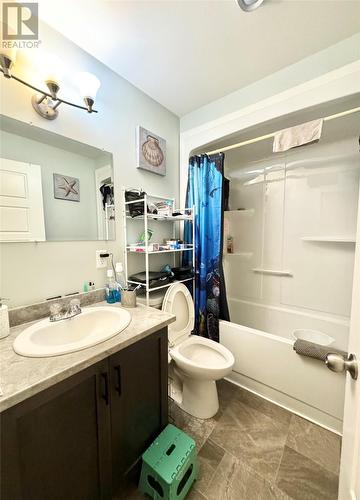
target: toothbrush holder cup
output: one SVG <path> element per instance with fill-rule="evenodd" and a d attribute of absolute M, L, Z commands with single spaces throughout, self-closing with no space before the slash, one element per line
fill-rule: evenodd
<path fill-rule="evenodd" d="M 121 293 L 121 303 L 123 307 L 132 308 L 136 307 L 137 305 L 136 295 L 136 291 L 124 290 Z"/>

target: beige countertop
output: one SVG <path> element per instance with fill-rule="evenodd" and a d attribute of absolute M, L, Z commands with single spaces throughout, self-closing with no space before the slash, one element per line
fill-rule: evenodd
<path fill-rule="evenodd" d="M 27 323 L 11 328 L 9 337 L 0 340 L 0 412 L 73 375 L 155 332 L 175 321 L 175 316 L 156 309 L 139 305 L 133 309 L 127 309 L 131 315 L 131 322 L 128 327 L 110 339 L 95 346 L 76 352 L 59 356 L 38 358 L 23 357 L 15 353 L 12 346 L 15 338 L 26 328 L 36 322 Z M 107 305 L 105 301 L 93 305 L 92 307 Z M 108 305 L 108 307 L 122 307 L 118 305 Z"/>

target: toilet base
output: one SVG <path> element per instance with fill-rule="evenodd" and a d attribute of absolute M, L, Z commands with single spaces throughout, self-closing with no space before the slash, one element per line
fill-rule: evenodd
<path fill-rule="evenodd" d="M 182 400 L 179 406 L 186 412 L 195 417 L 203 419 L 208 419 L 214 416 L 218 411 L 219 407 L 219 403 L 217 389 L 215 381 L 190 379 L 187 377 L 183 377 L 183 387 Z"/>

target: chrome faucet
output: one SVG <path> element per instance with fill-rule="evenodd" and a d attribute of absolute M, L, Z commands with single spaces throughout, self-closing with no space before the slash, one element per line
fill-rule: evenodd
<path fill-rule="evenodd" d="M 63 307 L 61 303 L 55 303 L 50 306 L 50 315 L 49 319 L 51 322 L 55 322 L 63 320 L 70 319 L 78 315 L 82 312 L 79 299 L 72 299 L 69 304 L 66 310 L 64 312 Z"/>

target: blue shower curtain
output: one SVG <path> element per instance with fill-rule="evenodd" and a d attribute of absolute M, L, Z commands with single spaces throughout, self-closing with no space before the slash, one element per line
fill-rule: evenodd
<path fill-rule="evenodd" d="M 188 180 L 186 199 L 186 207 L 195 207 L 195 289 L 194 297 L 195 311 L 195 322 L 194 333 L 219 342 L 219 319 L 229 320 L 223 271 L 222 265 L 223 229 L 223 219 L 224 153 L 211 156 L 204 155 L 191 157 L 189 161 Z M 188 243 L 192 243 L 192 224 L 186 221 L 184 231 L 184 240 Z M 184 255 L 184 264 L 189 263 L 190 255 Z"/>

